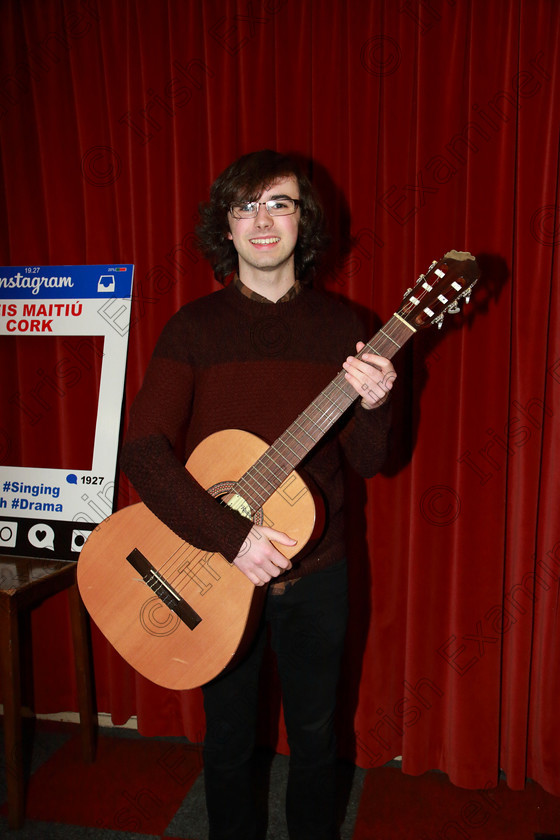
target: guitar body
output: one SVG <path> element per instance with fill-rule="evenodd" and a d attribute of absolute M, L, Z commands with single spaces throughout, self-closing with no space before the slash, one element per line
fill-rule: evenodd
<path fill-rule="evenodd" d="M 82 550 L 78 563 L 77 577 L 81 596 L 90 615 L 112 645 L 133 668 L 150 680 L 169 689 L 181 690 L 195 688 L 208 682 L 241 657 L 251 639 L 260 614 L 266 587 L 255 587 L 246 576 L 220 554 L 202 551 L 183 541 L 139 502 L 113 514 L 93 531 Z M 227 430 L 208 436 L 192 453 L 186 467 L 196 480 L 213 495 L 227 495 L 228 486 L 240 478 L 269 447 L 259 437 L 239 430 Z M 280 546 L 281 553 L 290 558 L 299 553 L 315 532 L 317 521 L 314 496 L 301 477 L 293 470 L 263 506 L 253 520 L 287 533 L 298 541 L 295 547 Z M 164 603 L 159 594 L 167 582 L 197 617 L 190 625 Z M 128 559 L 136 551 L 161 577 L 165 583 L 152 588 Z"/>

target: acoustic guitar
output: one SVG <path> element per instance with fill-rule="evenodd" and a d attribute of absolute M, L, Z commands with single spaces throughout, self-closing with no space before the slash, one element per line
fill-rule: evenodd
<path fill-rule="evenodd" d="M 207 683 L 239 659 L 249 643 L 258 620 L 266 587 L 255 587 L 243 573 L 222 556 L 188 544 L 162 523 L 142 502 L 126 507 L 107 518 L 91 533 L 79 556 L 77 575 L 80 593 L 91 618 L 122 657 L 138 672 L 158 685 L 177 690 L 191 689 Z M 317 523 L 314 495 L 295 468 L 359 396 L 347 381 L 342 370 L 271 446 L 246 431 L 226 430 L 212 434 L 195 447 L 185 467 L 209 493 L 257 523 L 289 533 L 297 542 L 296 548 L 279 547 L 286 557 L 293 558 L 312 539 Z M 400 308 L 357 355 L 370 352 L 390 358 L 421 328 L 441 323 L 446 312 L 459 312 L 458 301 L 468 297 L 480 274 L 475 258 L 467 252 L 450 251 L 430 268 L 405 295 Z"/>

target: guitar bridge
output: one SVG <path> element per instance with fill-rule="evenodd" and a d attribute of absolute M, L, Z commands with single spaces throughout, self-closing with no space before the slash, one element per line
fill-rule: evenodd
<path fill-rule="evenodd" d="M 141 576 L 143 581 L 170 610 L 174 612 L 189 629 L 194 630 L 202 619 L 198 614 L 157 571 L 149 561 L 136 547 L 127 557 L 128 561 Z"/>

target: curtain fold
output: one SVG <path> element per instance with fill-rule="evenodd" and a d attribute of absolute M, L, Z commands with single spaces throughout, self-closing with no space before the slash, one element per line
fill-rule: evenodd
<path fill-rule="evenodd" d="M 483 272 L 470 304 L 438 329 L 421 330 L 398 356 L 391 457 L 382 474 L 365 484 L 348 474 L 348 527 L 352 608 L 341 695 L 340 744 L 342 754 L 366 768 L 402 755 L 404 771 L 415 775 L 438 767 L 464 788 L 490 788 L 502 769 L 511 787 L 521 788 L 528 776 L 560 796 L 560 729 L 555 708 L 560 689 L 558 632 L 560 545 L 557 517 L 560 469 L 557 422 L 560 411 L 559 267 L 560 5 L 554 0 L 438 0 L 429 4 L 414 0 L 300 0 L 149 0 L 116 4 L 106 0 L 4 0 L 0 58 L 0 173 L 2 180 L 0 259 L 4 265 L 131 262 L 136 266 L 124 410 L 126 416 L 162 326 L 180 305 L 218 288 L 195 246 L 196 210 L 216 176 L 235 156 L 270 146 L 312 159 L 311 171 L 330 218 L 332 245 L 320 282 L 360 310 L 371 334 L 398 309 L 402 294 L 431 263 L 453 248 L 475 252 Z M 143 734 L 181 734 L 200 742 L 204 729 L 200 692 L 172 693 L 149 683 L 134 672 L 93 628 L 98 707 L 120 724 L 135 714 Z M 66 606 L 57 596 L 33 614 L 36 708 L 44 713 L 76 708 Z M 286 736 L 272 690 L 276 679 L 270 666 L 262 739 L 287 752 Z M 62 414 L 38 422 L 36 432 L 47 444 L 79 435 Z M 0 430 L 14 429 L 9 401 L 19 386 L 12 372 L 3 378 Z M 117 506 L 137 501 L 134 491 L 121 475 Z M 29 366 L 40 365 L 22 344 Z M 30 432 L 20 415 L 21 440 Z"/>

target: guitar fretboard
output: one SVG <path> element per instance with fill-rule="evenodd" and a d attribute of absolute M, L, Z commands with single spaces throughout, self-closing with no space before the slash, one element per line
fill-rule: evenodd
<path fill-rule="evenodd" d="M 302 412 L 290 426 L 265 452 L 236 483 L 236 492 L 248 502 L 254 514 L 281 485 L 289 475 L 359 396 L 345 378 L 345 374 L 342 369 L 310 405 Z M 395 313 L 357 355 L 358 359 L 365 353 L 371 352 L 390 359 L 416 331 Z"/>

